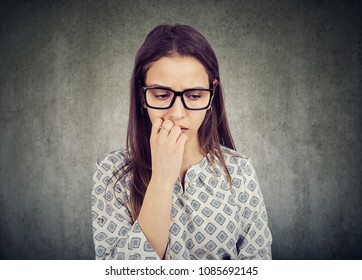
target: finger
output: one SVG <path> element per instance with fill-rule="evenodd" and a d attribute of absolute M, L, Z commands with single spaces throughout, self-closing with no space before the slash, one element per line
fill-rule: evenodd
<path fill-rule="evenodd" d="M 176 143 L 179 137 L 182 132 L 181 128 L 179 126 L 175 125 L 176 126 L 173 126 L 169 134 L 169 139 L 175 143 Z"/>
<path fill-rule="evenodd" d="M 161 126 L 163 122 L 162 118 L 156 118 L 153 123 L 151 133 L 151 135 L 155 135 L 159 133 L 160 129 Z"/>
<path fill-rule="evenodd" d="M 174 125 L 173 121 L 171 120 L 167 119 L 163 121 L 162 126 L 167 129 L 169 133 L 170 132 Z"/>
<path fill-rule="evenodd" d="M 159 134 L 161 135 L 168 136 L 170 133 L 174 125 L 174 123 L 170 120 L 166 120 L 161 124 Z"/>
<path fill-rule="evenodd" d="M 187 141 L 188 141 L 188 137 L 185 133 L 181 133 L 178 138 L 177 140 L 177 144 L 181 147 L 184 147 Z"/>

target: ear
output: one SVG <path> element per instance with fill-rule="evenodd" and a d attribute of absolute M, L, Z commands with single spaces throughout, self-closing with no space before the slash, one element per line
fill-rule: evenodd
<path fill-rule="evenodd" d="M 219 83 L 220 82 L 216 79 L 214 79 L 213 82 L 213 86 L 214 90 L 215 88 Z"/>

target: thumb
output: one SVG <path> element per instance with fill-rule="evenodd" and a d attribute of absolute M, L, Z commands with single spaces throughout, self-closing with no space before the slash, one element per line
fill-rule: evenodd
<path fill-rule="evenodd" d="M 189 140 L 187 135 L 183 133 L 181 133 L 177 141 L 177 143 L 180 147 L 184 148 L 185 145 L 188 140 Z"/>

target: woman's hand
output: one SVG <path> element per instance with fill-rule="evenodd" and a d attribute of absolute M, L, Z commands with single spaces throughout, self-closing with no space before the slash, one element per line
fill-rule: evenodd
<path fill-rule="evenodd" d="M 164 120 L 158 117 L 153 123 L 150 140 L 152 163 L 152 176 L 147 189 L 138 219 L 140 225 L 147 239 L 158 255 L 161 259 L 164 257 L 168 240 L 172 199 L 173 187 L 180 173 L 181 169 L 185 144 L 188 138 L 182 131 L 180 127 L 175 125 L 171 120 Z"/>
<path fill-rule="evenodd" d="M 173 189 L 173 187 L 181 170 L 182 163 L 185 144 L 188 138 L 182 131 L 180 127 L 175 125 L 171 120 L 164 120 L 158 117 L 153 123 L 150 140 L 152 163 L 152 176 L 147 188 L 138 219 L 141 228 L 152 247 L 161 259 L 164 258 L 168 240 Z"/>
<path fill-rule="evenodd" d="M 152 181 L 165 186 L 173 186 L 179 175 L 181 169 L 185 144 L 188 138 L 182 131 L 180 127 L 176 125 L 170 120 L 164 120 L 160 118 L 156 118 L 153 123 L 150 140 L 152 163 Z"/>

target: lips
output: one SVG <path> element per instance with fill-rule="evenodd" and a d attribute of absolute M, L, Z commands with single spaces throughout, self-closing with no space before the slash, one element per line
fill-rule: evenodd
<path fill-rule="evenodd" d="M 186 132 L 188 129 L 188 128 L 181 126 L 180 127 L 182 131 L 182 132 Z"/>

